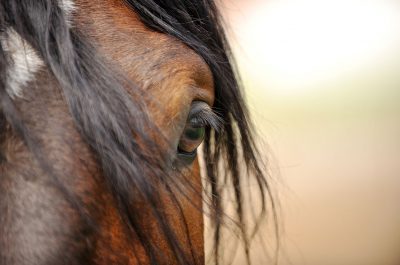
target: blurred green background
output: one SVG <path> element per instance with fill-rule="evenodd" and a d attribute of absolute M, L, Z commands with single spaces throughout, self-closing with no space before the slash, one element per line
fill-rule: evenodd
<path fill-rule="evenodd" d="M 220 6 L 231 29 L 230 36 L 239 64 L 246 90 L 249 104 L 258 128 L 270 148 L 265 150 L 265 155 L 270 157 L 272 177 L 279 180 L 274 184 L 280 198 L 282 213 L 281 218 L 282 226 L 280 264 L 309 265 L 400 265 L 400 1 L 380 0 L 296 0 L 279 1 L 257 0 L 223 0 Z M 253 253 L 255 265 L 269 264 L 267 254 L 256 245 Z M 273 235 L 266 228 L 261 231 L 266 241 L 273 240 Z M 244 264 L 244 260 L 239 257 L 235 264 Z"/>

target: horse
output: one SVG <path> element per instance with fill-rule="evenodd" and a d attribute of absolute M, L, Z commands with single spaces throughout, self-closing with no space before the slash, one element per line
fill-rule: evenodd
<path fill-rule="evenodd" d="M 255 141 L 254 131 L 244 99 L 239 77 L 217 5 L 211 0 L 196 1 L 184 0 L 106 0 L 102 1 L 74 0 L 2 0 L 0 4 L 0 265 L 86 264 L 204 264 L 204 213 L 210 217 L 213 231 L 213 263 L 221 263 L 222 229 L 229 219 L 234 221 L 249 263 L 249 250 L 252 234 L 246 222 L 243 183 L 247 178 L 254 182 L 261 201 L 260 218 L 265 215 L 267 202 L 273 202 L 265 168 Z M 228 217 L 223 197 L 227 190 L 233 191 L 234 214 Z"/>

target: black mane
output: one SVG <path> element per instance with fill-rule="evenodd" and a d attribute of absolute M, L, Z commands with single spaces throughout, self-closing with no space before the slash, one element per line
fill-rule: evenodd
<path fill-rule="evenodd" d="M 140 240 L 152 264 L 161 264 L 161 259 L 157 254 L 154 242 L 143 234 L 140 224 L 140 212 L 134 211 L 132 205 L 138 198 L 152 207 L 153 213 L 165 237 L 179 264 L 192 264 L 192 257 L 183 251 L 163 213 L 158 207 L 160 199 L 154 187 L 148 183 L 148 178 L 167 184 L 168 168 L 162 163 L 165 159 L 156 145 L 146 133 L 149 128 L 156 130 L 140 100 L 144 92 L 139 88 L 132 88 L 137 94 L 138 102 L 131 102 L 124 89 L 128 82 L 122 77 L 116 77 L 78 29 L 68 27 L 65 17 L 56 0 L 17 1 L 13 0 L 2 0 L 0 4 L 0 35 L 6 35 L 8 28 L 12 28 L 32 45 L 59 83 L 71 114 L 81 134 L 96 154 L 102 167 L 106 182 L 118 204 L 118 209 L 128 229 Z M 141 0 L 125 0 L 126 4 L 135 11 L 146 25 L 153 29 L 173 36 L 180 40 L 202 56 L 212 71 L 215 83 L 216 100 L 214 107 L 224 121 L 223 131 L 219 132 L 208 129 L 203 147 L 204 157 L 209 188 L 207 197 L 211 199 L 211 217 L 214 227 L 214 253 L 215 263 L 219 262 L 221 230 L 225 217 L 222 195 L 227 188 L 234 191 L 236 215 L 232 217 L 237 223 L 244 246 L 246 255 L 248 256 L 252 231 L 246 225 L 243 192 L 243 182 L 245 177 L 253 178 L 257 183 L 262 203 L 260 211 L 263 217 L 268 203 L 274 207 L 263 165 L 253 137 L 252 127 L 241 89 L 232 55 L 220 19 L 220 15 L 213 0 L 173 0 L 163 1 Z M 36 156 L 42 167 L 57 180 L 57 173 L 52 170 L 34 137 L 19 117 L 19 113 L 6 91 L 7 81 L 7 69 L 13 64 L 0 42 L 0 110 L 14 130 Z M 65 191 L 71 203 L 80 210 L 81 202 L 69 191 Z M 183 182 L 178 184 L 171 182 L 167 188 L 173 190 L 175 186 L 186 186 Z M 93 221 L 81 211 L 82 218 Z M 224 165 L 224 173 L 218 166 Z M 97 102 L 93 109 L 92 102 Z"/>

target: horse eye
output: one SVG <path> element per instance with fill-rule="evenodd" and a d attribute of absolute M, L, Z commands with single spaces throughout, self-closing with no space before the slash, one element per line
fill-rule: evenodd
<path fill-rule="evenodd" d="M 186 125 L 183 132 L 178 145 L 178 156 L 185 159 L 186 160 L 191 160 L 190 162 L 195 158 L 197 149 L 198 147 L 202 142 L 204 138 L 205 134 L 205 126 L 203 125 L 196 125 L 192 122 L 189 120 Z"/>

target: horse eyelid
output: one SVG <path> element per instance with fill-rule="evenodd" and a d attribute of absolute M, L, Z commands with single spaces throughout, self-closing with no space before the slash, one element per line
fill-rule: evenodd
<path fill-rule="evenodd" d="M 193 102 L 191 110 L 189 114 L 189 122 L 190 122 L 192 126 L 197 127 L 208 126 L 212 128 L 218 132 L 223 128 L 223 119 L 214 111 L 212 109 L 207 103 L 199 101 L 195 101 L 197 102 Z"/>

